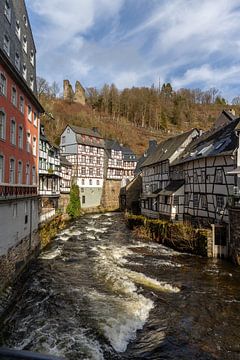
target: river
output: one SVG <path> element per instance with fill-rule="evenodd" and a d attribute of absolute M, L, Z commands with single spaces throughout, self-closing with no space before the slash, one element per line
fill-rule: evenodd
<path fill-rule="evenodd" d="M 211 260 L 187 254 L 182 254 L 156 243 L 142 242 L 135 238 L 126 227 L 122 214 L 118 213 L 108 214 L 85 215 L 69 228 L 62 231 L 45 251 L 33 262 L 25 275 L 16 284 L 14 290 L 18 297 L 17 302 L 5 321 L 5 327 L 1 329 L 3 340 L 5 346 L 63 356 L 67 359 L 94 359 L 98 360 L 109 359 L 204 359 L 240 359 L 240 269 L 220 260 Z"/>

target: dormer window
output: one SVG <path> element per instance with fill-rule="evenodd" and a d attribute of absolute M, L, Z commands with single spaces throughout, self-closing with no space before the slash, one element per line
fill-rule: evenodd
<path fill-rule="evenodd" d="M 27 70 L 25 62 L 23 65 L 23 76 L 26 81 L 27 79 Z"/>
<path fill-rule="evenodd" d="M 6 0 L 5 3 L 4 13 L 9 22 L 11 22 L 11 10 L 10 5 L 8 0 Z"/>
<path fill-rule="evenodd" d="M 23 49 L 27 54 L 27 37 L 25 34 L 23 37 Z"/>
<path fill-rule="evenodd" d="M 30 77 L 30 87 L 32 91 L 34 88 L 34 79 L 32 74 Z"/>
<path fill-rule="evenodd" d="M 4 42 L 3 46 L 4 50 L 7 54 L 9 57 L 10 53 L 10 40 L 8 36 L 6 34 L 4 37 Z"/>
<path fill-rule="evenodd" d="M 35 61 L 34 60 L 34 52 L 35 51 L 31 50 L 30 57 L 30 61 L 33 66 L 34 66 Z"/>
<path fill-rule="evenodd" d="M 28 23 L 26 15 L 23 15 L 24 26 L 25 25 L 27 28 L 28 24 Z"/>
<path fill-rule="evenodd" d="M 20 57 L 18 52 L 16 52 L 15 57 L 15 65 L 18 70 L 20 70 Z"/>
<path fill-rule="evenodd" d="M 20 24 L 18 20 L 16 22 L 15 32 L 17 36 L 19 39 L 20 41 L 21 31 Z"/>

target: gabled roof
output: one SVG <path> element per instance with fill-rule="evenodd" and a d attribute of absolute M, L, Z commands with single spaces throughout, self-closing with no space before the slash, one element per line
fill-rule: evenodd
<path fill-rule="evenodd" d="M 231 155 L 238 146 L 238 138 L 235 132 L 240 122 L 240 118 L 236 118 L 224 126 L 216 128 L 214 127 L 209 131 L 205 133 L 187 146 L 185 150 L 173 163 L 174 165 L 188 161 L 205 157 L 223 155 Z"/>
<path fill-rule="evenodd" d="M 145 152 L 138 160 L 137 163 L 137 165 L 134 172 L 137 174 L 141 172 L 141 169 L 142 165 L 151 154 L 156 150 L 157 146 L 157 141 L 155 140 L 151 140 L 150 139 L 148 148 Z"/>
<path fill-rule="evenodd" d="M 67 167 L 72 167 L 73 166 L 72 163 L 67 160 L 65 156 L 60 155 L 60 164 Z"/>
<path fill-rule="evenodd" d="M 105 140 L 105 148 L 108 150 L 122 151 L 122 148 L 117 140 L 114 140 L 109 139 Z"/>
<path fill-rule="evenodd" d="M 173 194 L 184 185 L 184 180 L 174 180 L 172 181 L 171 181 L 169 185 L 158 194 L 162 195 L 169 195 Z"/>
<path fill-rule="evenodd" d="M 136 156 L 132 150 L 128 147 L 122 147 L 123 159 L 126 161 L 136 161 Z"/>
<path fill-rule="evenodd" d="M 93 137 L 103 139 L 103 138 L 96 129 L 92 129 L 80 127 L 73 125 L 69 125 L 71 124 L 67 125 L 77 134 L 90 136 Z"/>
<path fill-rule="evenodd" d="M 181 134 L 174 137 L 168 139 L 162 142 L 158 145 L 156 149 L 143 163 L 141 167 L 141 168 L 155 164 L 169 159 L 181 146 L 196 129 L 192 129 L 189 131 Z"/>

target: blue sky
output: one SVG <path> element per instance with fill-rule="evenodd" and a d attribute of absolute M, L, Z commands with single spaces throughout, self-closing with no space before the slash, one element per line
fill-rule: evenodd
<path fill-rule="evenodd" d="M 150 86 L 159 82 L 171 82 L 175 90 L 183 87 L 207 89 L 211 87 L 215 87 L 221 90 L 221 94 L 230 101 L 235 96 L 240 95 L 240 0 L 67 0 L 26 0 L 37 49 L 38 75 L 45 78 L 50 82 L 55 80 L 61 85 L 64 78 L 70 79 L 73 83 L 79 79 L 85 87 L 100 87 L 105 83 L 115 83 L 118 88 L 137 86 Z"/>

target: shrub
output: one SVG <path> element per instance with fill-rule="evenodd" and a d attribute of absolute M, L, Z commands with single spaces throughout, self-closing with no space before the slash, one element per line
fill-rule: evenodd
<path fill-rule="evenodd" d="M 66 210 L 68 214 L 71 219 L 74 219 L 80 216 L 81 212 L 80 198 L 79 195 L 79 189 L 78 185 L 74 184 L 71 186 L 70 195 L 70 200 Z"/>

